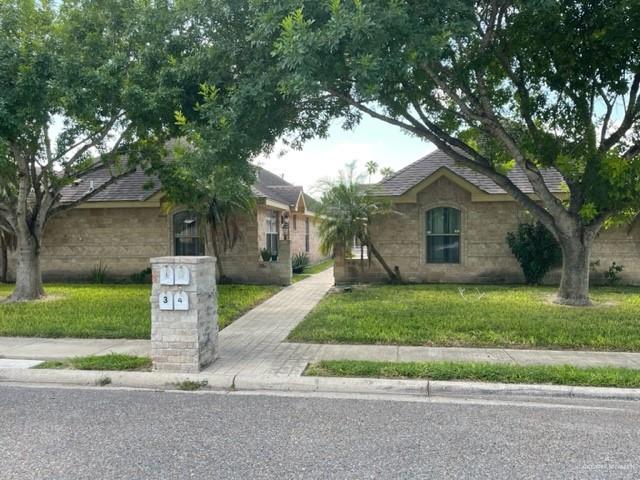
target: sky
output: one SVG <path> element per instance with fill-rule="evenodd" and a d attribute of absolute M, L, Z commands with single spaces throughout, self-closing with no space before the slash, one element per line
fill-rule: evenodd
<path fill-rule="evenodd" d="M 300 151 L 292 150 L 280 142 L 269 156 L 263 155 L 256 159 L 257 164 L 278 175 L 284 174 L 284 179 L 295 185 L 302 185 L 307 192 L 313 195 L 317 181 L 324 178 L 334 178 L 347 163 L 355 160 L 358 172 L 366 173 L 365 163 L 371 159 L 381 167 L 390 167 L 396 171 L 436 149 L 432 144 L 406 134 L 399 128 L 365 116 L 355 130 L 347 131 L 343 130 L 340 121 L 336 121 L 330 129 L 328 138 L 308 141 Z M 377 181 L 382 177 L 377 175 L 370 180 Z"/>

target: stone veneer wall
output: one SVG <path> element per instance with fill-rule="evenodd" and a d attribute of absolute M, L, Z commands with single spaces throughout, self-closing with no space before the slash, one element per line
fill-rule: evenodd
<path fill-rule="evenodd" d="M 397 265 L 405 281 L 420 283 L 428 282 L 519 283 L 525 281 L 519 265 L 512 254 L 505 240 L 508 232 L 516 230 L 518 224 L 528 218 L 522 208 L 514 201 L 472 202 L 470 193 L 443 177 L 432 184 L 417 196 L 417 203 L 402 203 L 393 205 L 396 211 L 373 224 L 371 228 L 372 238 L 381 254 L 392 268 Z M 621 228 L 602 232 L 593 247 L 592 261 L 600 260 L 600 265 L 593 275 L 594 282 L 602 281 L 604 271 L 613 261 L 626 267 L 620 277 L 622 283 L 640 284 L 640 228 L 636 226 L 631 232 Z M 439 205 L 461 209 L 461 264 L 426 264 L 426 211 Z M 375 260 L 345 259 L 343 254 L 336 254 L 335 283 L 368 282 L 386 281 L 386 274 Z M 560 270 L 556 269 L 548 274 L 545 280 L 549 283 L 557 283 L 560 277 Z"/>
<path fill-rule="evenodd" d="M 159 371 L 187 373 L 197 373 L 214 361 L 218 351 L 218 334 L 217 295 L 215 277 L 215 259 L 211 257 L 160 257 L 151 259 L 153 284 L 151 298 L 151 354 L 154 370 Z M 177 286 L 160 285 L 160 270 L 167 265 L 174 269 L 178 264 L 190 271 L 190 280 L 188 285 Z M 161 310 L 159 299 L 168 292 L 175 296 L 179 291 L 187 295 L 189 303 L 189 310 Z"/>

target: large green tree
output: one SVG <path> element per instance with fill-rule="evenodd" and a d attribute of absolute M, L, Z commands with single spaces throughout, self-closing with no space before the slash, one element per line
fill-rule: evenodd
<path fill-rule="evenodd" d="M 344 115 L 370 115 L 435 144 L 461 164 L 487 176 L 534 215 L 559 241 L 563 255 L 562 277 L 557 302 L 581 306 L 589 303 L 589 266 L 591 246 L 607 219 L 636 212 L 640 204 L 640 8 L 637 0 L 495 0 L 491 1 L 457 0 L 432 1 L 412 0 L 334 0 L 323 2 L 292 0 L 279 2 L 277 12 L 286 4 L 293 12 L 282 20 L 282 35 L 275 48 L 284 71 L 282 89 L 309 99 L 328 96 L 342 102 Z M 549 166 L 561 173 L 567 188 L 565 197 L 551 192 L 542 175 Z M 506 174 L 515 165 L 523 170 L 535 193 L 534 197 L 519 189 Z"/>
<path fill-rule="evenodd" d="M 0 174 L 0 228 L 14 236 L 16 243 L 16 286 L 10 300 L 25 300 L 37 298 L 43 294 L 40 266 L 40 255 L 43 233 L 51 217 L 98 193 L 109 184 L 129 171 L 133 161 L 158 149 L 173 122 L 173 112 L 179 104 L 172 71 L 174 60 L 184 49 L 181 38 L 175 35 L 171 2 L 134 0 L 64 0 L 57 2 L 29 0 L 0 2 Z M 96 163 L 109 166 L 113 175 L 105 184 L 76 197 L 73 202 L 61 203 L 61 188 L 72 182 L 79 172 L 95 167 Z M 117 161 L 125 154 L 128 162 Z"/>
<path fill-rule="evenodd" d="M 173 204 L 179 204 L 197 212 L 205 225 L 208 250 L 218 258 L 218 273 L 224 278 L 223 253 L 234 245 L 241 233 L 239 223 L 256 208 L 252 189 L 256 172 L 251 160 L 263 152 L 270 150 L 278 140 L 284 137 L 296 148 L 308 138 L 325 134 L 329 119 L 336 113 L 325 98 L 314 98 L 304 102 L 297 95 L 284 92 L 279 88 L 282 73 L 272 55 L 273 45 L 281 33 L 278 23 L 264 21 L 265 9 L 262 3 L 249 0 L 182 0 L 176 9 L 177 30 L 188 46 L 176 66 L 182 84 L 190 96 L 175 116 L 184 142 L 178 142 L 174 162 L 161 162 L 156 166 L 165 191 Z"/>

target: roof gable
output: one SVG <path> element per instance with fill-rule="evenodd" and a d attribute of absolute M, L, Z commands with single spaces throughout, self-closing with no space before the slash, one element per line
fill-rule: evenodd
<path fill-rule="evenodd" d="M 488 177 L 473 170 L 456 163 L 454 159 L 440 150 L 436 150 L 395 173 L 395 174 L 379 183 L 376 189 L 376 193 L 382 196 L 401 196 L 411 191 L 430 177 L 440 171 L 446 170 L 457 177 L 476 190 L 488 195 L 506 195 L 506 192 Z M 552 168 L 541 170 L 545 182 L 552 193 L 565 193 L 564 182 L 560 173 Z M 512 182 L 525 193 L 533 195 L 534 191 L 523 170 L 516 166 L 507 175 Z"/>

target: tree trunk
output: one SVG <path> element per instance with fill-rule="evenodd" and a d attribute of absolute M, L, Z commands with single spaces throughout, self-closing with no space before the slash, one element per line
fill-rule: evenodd
<path fill-rule="evenodd" d="M 219 250 L 219 246 L 217 240 L 218 239 L 214 239 L 212 243 L 213 248 L 213 252 L 216 259 L 216 266 L 218 274 L 219 280 L 222 284 L 228 280 L 224 272 L 223 265 L 221 257 Z"/>
<path fill-rule="evenodd" d="M 375 247 L 371 242 L 367 242 L 368 253 L 373 255 L 375 258 L 381 265 L 393 283 L 400 282 L 401 280 L 398 269 L 392 270 Z M 361 240 L 361 245 L 366 243 Z"/>
<path fill-rule="evenodd" d="M 561 239 L 560 244 L 563 256 L 562 275 L 556 303 L 574 306 L 587 306 L 592 305 L 589 296 L 589 283 L 591 242 L 575 236 Z"/>
<path fill-rule="evenodd" d="M 16 257 L 16 285 L 12 295 L 7 299 L 11 302 L 34 300 L 42 297 L 44 292 L 41 275 L 40 259 L 39 242 L 32 236 L 25 238 L 19 236 L 17 240 Z"/>
<path fill-rule="evenodd" d="M 216 278 L 219 283 L 223 283 L 227 281 L 227 277 L 224 273 L 221 257 L 219 250 L 218 237 L 217 233 L 210 225 L 207 229 L 206 240 L 206 254 L 215 256 L 216 262 Z"/>
<path fill-rule="evenodd" d="M 0 282 L 6 283 L 8 279 L 7 277 L 8 271 L 8 247 L 5 243 L 1 233 L 0 234 Z"/>

